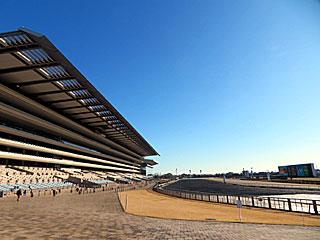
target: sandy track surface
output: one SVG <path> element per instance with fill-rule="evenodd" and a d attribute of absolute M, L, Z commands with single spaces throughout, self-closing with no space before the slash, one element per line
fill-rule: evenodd
<path fill-rule="evenodd" d="M 178 190 L 182 190 L 202 192 L 216 194 L 224 195 L 245 196 L 252 196 L 275 195 L 298 194 L 315 194 L 320 195 L 320 190 L 310 190 L 287 188 L 276 188 L 261 186 L 247 186 L 235 184 L 228 183 L 224 184 L 224 183 L 211 180 L 199 179 L 188 179 L 184 180 L 180 180 L 165 187 L 165 189 Z"/>

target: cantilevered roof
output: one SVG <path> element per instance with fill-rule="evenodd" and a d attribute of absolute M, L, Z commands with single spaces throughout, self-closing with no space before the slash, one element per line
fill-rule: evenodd
<path fill-rule="evenodd" d="M 115 142 L 137 153 L 142 156 L 159 155 L 153 148 L 103 96 L 67 59 L 45 36 L 21 27 L 18 31 L 4 33 L 0 33 L 0 82 L 30 98 L 71 119 Z"/>
<path fill-rule="evenodd" d="M 144 159 L 144 162 L 151 166 L 157 165 L 158 163 L 158 162 L 152 159 Z"/>

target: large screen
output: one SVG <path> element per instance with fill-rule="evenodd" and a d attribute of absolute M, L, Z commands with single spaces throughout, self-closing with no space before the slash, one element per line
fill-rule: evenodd
<path fill-rule="evenodd" d="M 279 172 L 280 176 L 288 176 L 288 171 L 286 166 L 280 167 L 279 165 L 278 169 L 279 167 Z"/>
<path fill-rule="evenodd" d="M 310 164 L 302 164 L 294 165 L 280 166 L 278 167 L 280 176 L 289 177 L 315 177 L 316 175 L 314 168 L 314 164 L 312 163 L 308 163 Z"/>

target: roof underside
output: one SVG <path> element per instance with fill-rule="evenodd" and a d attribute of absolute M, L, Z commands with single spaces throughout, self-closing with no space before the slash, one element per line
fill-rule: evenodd
<path fill-rule="evenodd" d="M 0 82 L 30 98 L 63 115 L 101 135 L 137 153 L 142 156 L 159 155 L 148 143 L 126 120 L 91 84 L 62 54 L 45 36 L 33 32 L 20 27 L 19 31 L 4 33 L 0 34 Z"/>
<path fill-rule="evenodd" d="M 149 166 L 153 166 L 158 164 L 158 162 L 152 159 L 144 159 L 144 162 L 148 164 Z"/>

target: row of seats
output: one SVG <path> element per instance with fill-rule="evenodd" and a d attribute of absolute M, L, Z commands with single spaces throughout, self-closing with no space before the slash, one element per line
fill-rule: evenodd
<path fill-rule="evenodd" d="M 52 168 L 27 167 L 15 166 L 13 167 L 1 165 L 0 168 L 0 184 L 7 184 L 30 183 L 40 183 L 57 182 L 61 182 L 69 177 L 69 174 L 56 170 Z"/>
<path fill-rule="evenodd" d="M 85 170 L 70 168 L 62 168 L 61 170 L 67 173 L 71 176 L 79 178 L 83 180 L 103 180 L 106 178 L 101 178 L 100 176 L 93 171 Z"/>
<path fill-rule="evenodd" d="M 115 183 L 113 181 L 109 180 L 93 180 L 89 181 L 97 184 L 109 184 L 107 183 L 111 184 L 109 183 Z"/>
<path fill-rule="evenodd" d="M 18 188 L 22 190 L 26 190 L 31 189 L 33 190 L 40 189 L 55 188 L 70 187 L 74 185 L 71 183 L 65 182 L 67 183 L 61 182 L 50 182 L 48 183 L 35 183 L 17 184 L 0 184 L 0 191 L 11 191 Z"/>
<path fill-rule="evenodd" d="M 72 168 L 63 168 L 59 169 L 49 168 L 36 167 L 20 166 L 8 166 L 0 165 L 0 184 L 4 185 L 8 187 L 17 184 L 30 184 L 26 186 L 28 186 L 31 184 L 63 184 L 70 176 L 90 181 L 95 182 L 102 184 L 104 183 L 119 182 L 127 182 L 146 180 L 145 176 L 138 174 L 119 173 L 99 171 L 84 170 L 80 169 Z"/>

